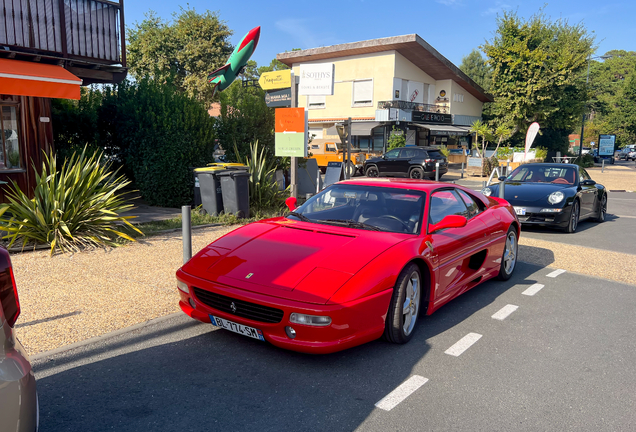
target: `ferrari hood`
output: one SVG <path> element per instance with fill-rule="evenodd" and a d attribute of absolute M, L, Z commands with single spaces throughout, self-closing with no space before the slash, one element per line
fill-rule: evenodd
<path fill-rule="evenodd" d="M 513 205 L 531 205 L 535 204 L 539 206 L 547 203 L 547 199 L 550 194 L 556 191 L 562 191 L 565 193 L 564 189 L 572 188 L 573 186 L 569 185 L 544 183 L 505 182 L 504 199 Z M 490 186 L 493 191 L 493 196 L 498 196 L 498 185 L 494 186 Z"/>
<path fill-rule="evenodd" d="M 241 289 L 268 295 L 281 296 L 314 303 L 324 303 L 346 282 L 365 265 L 388 248 L 405 239 L 404 235 L 362 230 L 357 230 L 281 219 L 277 221 L 254 223 L 238 229 L 211 244 L 183 267 L 184 271 L 198 277 Z"/>

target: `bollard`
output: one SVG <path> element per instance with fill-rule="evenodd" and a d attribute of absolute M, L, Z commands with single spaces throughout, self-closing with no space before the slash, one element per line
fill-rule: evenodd
<path fill-rule="evenodd" d="M 321 168 L 317 169 L 316 187 L 316 193 L 319 193 L 320 191 L 320 187 L 321 173 L 320 169 Z"/>
<path fill-rule="evenodd" d="M 435 165 L 435 181 L 439 181 L 439 162 L 436 162 Z"/>
<path fill-rule="evenodd" d="M 487 181 L 482 181 L 482 189 L 486 187 L 487 185 Z"/>
<path fill-rule="evenodd" d="M 499 190 L 498 197 L 504 199 L 505 191 L 505 181 L 500 181 L 499 184 Z"/>
<path fill-rule="evenodd" d="M 510 167 L 510 163 L 509 160 L 506 164 L 506 171 L 505 175 L 508 176 L 510 174 L 509 165 Z"/>
<path fill-rule="evenodd" d="M 604 171 L 604 165 L 605 159 L 602 159 L 602 174 Z"/>
<path fill-rule="evenodd" d="M 459 178 L 463 179 L 464 177 L 464 162 L 462 162 L 461 167 L 461 177 Z"/>
<path fill-rule="evenodd" d="M 182 226 L 183 248 L 183 264 L 187 263 L 191 259 L 192 255 L 191 223 L 191 206 L 182 206 Z"/>

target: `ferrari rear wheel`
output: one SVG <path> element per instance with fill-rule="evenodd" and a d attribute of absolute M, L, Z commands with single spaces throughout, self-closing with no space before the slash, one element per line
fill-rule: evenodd
<path fill-rule="evenodd" d="M 407 342 L 411 339 L 417 320 L 420 308 L 422 293 L 422 279 L 420 271 L 416 264 L 412 263 L 403 269 L 398 278 L 395 286 L 386 319 L 384 337 L 390 342 L 399 344 L 403 344 Z"/>
<path fill-rule="evenodd" d="M 599 211 L 598 215 L 596 219 L 597 222 L 600 223 L 605 221 L 605 219 L 607 208 L 607 194 L 604 194 L 599 204 Z"/>
<path fill-rule="evenodd" d="M 579 219 L 580 208 L 579 201 L 576 199 L 572 205 L 572 208 L 570 218 L 567 227 L 565 228 L 565 232 L 570 233 L 574 233 L 576 230 L 578 225 Z"/>
<path fill-rule="evenodd" d="M 498 273 L 497 277 L 500 280 L 508 280 L 512 275 L 516 266 L 518 246 L 517 230 L 512 226 L 510 226 L 507 233 L 504 250 L 501 260 L 499 275 Z"/>

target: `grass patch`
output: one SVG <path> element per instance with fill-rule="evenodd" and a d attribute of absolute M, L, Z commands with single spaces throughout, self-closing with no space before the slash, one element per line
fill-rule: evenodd
<path fill-rule="evenodd" d="M 210 224 L 219 224 L 224 226 L 237 225 L 237 224 L 244 225 L 256 221 L 285 215 L 287 211 L 279 208 L 259 209 L 261 210 L 251 211 L 252 215 L 250 218 L 239 218 L 232 214 L 221 214 L 217 216 L 212 216 L 208 214 L 204 214 L 199 208 L 192 209 L 191 214 L 191 227 Z M 180 216 L 176 218 L 160 221 L 144 223 L 135 225 L 143 234 L 143 236 L 147 237 L 159 234 L 164 231 L 182 228 L 182 218 Z M 141 237 L 142 235 L 131 230 L 130 235 L 137 238 Z"/>

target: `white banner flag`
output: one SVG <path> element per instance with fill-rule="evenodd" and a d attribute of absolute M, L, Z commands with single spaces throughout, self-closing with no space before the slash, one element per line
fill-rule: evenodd
<path fill-rule="evenodd" d="M 531 147 L 534 140 L 540 128 L 540 126 L 537 122 L 533 122 L 529 127 L 527 133 L 525 142 L 525 146 L 524 159 L 525 160 L 528 152 Z"/>

